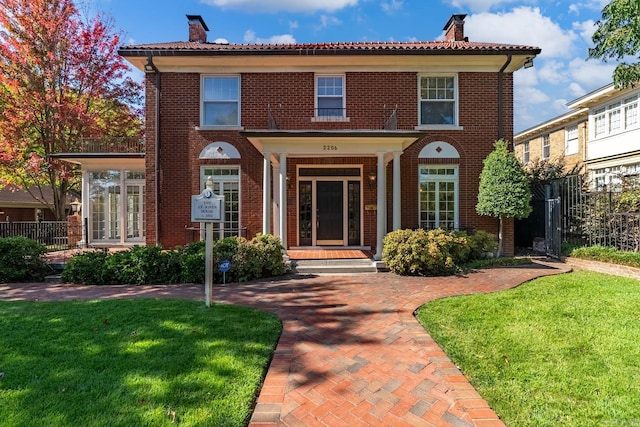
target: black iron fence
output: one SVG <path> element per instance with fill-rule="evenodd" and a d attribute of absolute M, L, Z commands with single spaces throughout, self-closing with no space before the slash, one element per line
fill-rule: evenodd
<path fill-rule="evenodd" d="M 531 237 L 544 237 L 548 246 L 551 241 L 556 246 L 558 238 L 563 243 L 583 244 L 588 246 L 599 245 L 611 247 L 627 251 L 640 251 L 640 187 L 618 188 L 613 190 L 605 189 L 596 190 L 589 187 L 580 175 L 575 175 L 556 180 L 534 190 L 533 211 L 529 218 L 517 223 L 516 236 L 516 245 L 522 246 L 531 241 Z M 551 202 L 557 203 L 560 215 L 558 223 L 550 223 L 549 215 L 554 213 L 549 208 Z M 541 224 L 546 224 L 548 228 L 542 229 Z"/>
<path fill-rule="evenodd" d="M 82 238 L 82 228 L 81 224 L 75 225 L 71 225 L 66 221 L 26 221 L 22 222 L 0 222 L 0 238 L 17 237 L 25 237 L 38 242 L 46 246 L 50 250 L 63 250 L 77 247 Z"/>

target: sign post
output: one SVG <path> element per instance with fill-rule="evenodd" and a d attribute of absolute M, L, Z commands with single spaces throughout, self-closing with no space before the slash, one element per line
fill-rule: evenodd
<path fill-rule="evenodd" d="M 205 244 L 205 303 L 208 308 L 211 304 L 213 281 L 213 222 L 222 222 L 222 215 L 224 203 L 224 196 L 219 196 L 213 193 L 213 181 L 211 177 L 207 177 L 206 187 L 200 195 L 192 195 L 191 204 L 191 222 L 204 222 L 206 239 Z"/>

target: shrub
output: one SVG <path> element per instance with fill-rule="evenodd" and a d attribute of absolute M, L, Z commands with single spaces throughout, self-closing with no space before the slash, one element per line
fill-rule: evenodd
<path fill-rule="evenodd" d="M 634 267 L 640 267 L 640 253 L 636 252 L 620 251 L 615 248 L 596 245 L 596 246 L 576 248 L 571 251 L 570 256 L 578 258 L 598 261 Z"/>
<path fill-rule="evenodd" d="M 151 247 L 135 246 L 128 250 L 110 253 L 106 250 L 87 252 L 75 255 L 67 264 L 63 273 L 63 280 L 70 283 L 95 284 L 162 284 L 185 283 L 205 283 L 205 242 L 197 242 L 171 250 L 163 250 L 160 246 Z M 250 241 L 239 237 L 230 237 L 214 241 L 212 250 L 213 264 L 213 283 L 223 283 L 223 273 L 218 270 L 219 263 L 225 259 L 231 261 L 232 267 L 225 277 L 226 282 L 252 280 L 263 277 L 283 274 L 287 270 L 282 255 L 283 247 L 277 237 L 261 235 Z"/>
<path fill-rule="evenodd" d="M 471 235 L 467 236 L 467 240 L 470 250 L 469 259 L 473 260 L 485 258 L 489 253 L 493 253 L 497 250 L 498 243 L 495 235 L 482 230 L 477 230 Z"/>
<path fill-rule="evenodd" d="M 39 281 L 43 279 L 48 270 L 47 266 L 42 257 L 46 252 L 46 247 L 38 242 L 22 237 L 0 238 L 0 282 L 24 282 Z"/>
<path fill-rule="evenodd" d="M 382 258 L 391 272 L 402 275 L 413 275 L 432 276 L 453 274 L 459 270 L 459 264 L 467 260 L 471 251 L 466 237 L 454 232 L 448 232 L 441 229 L 426 231 L 422 228 L 414 231 L 408 230 L 398 230 L 387 234 L 384 241 Z"/>
<path fill-rule="evenodd" d="M 107 260 L 110 256 L 107 249 L 90 251 L 75 255 L 67 262 L 63 271 L 61 277 L 64 282 L 91 285 L 109 284 L 116 281 L 110 279 L 110 272 L 108 269 Z"/>

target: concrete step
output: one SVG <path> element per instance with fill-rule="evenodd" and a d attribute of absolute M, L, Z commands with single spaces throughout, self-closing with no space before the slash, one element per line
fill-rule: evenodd
<path fill-rule="evenodd" d="M 292 260 L 292 272 L 299 274 L 337 274 L 360 273 L 376 273 L 378 270 L 376 263 L 369 259 L 325 259 L 321 260 Z"/>
<path fill-rule="evenodd" d="M 61 275 L 57 274 L 53 275 L 49 275 L 44 277 L 45 282 L 48 283 L 58 284 L 62 283 L 62 280 Z"/>

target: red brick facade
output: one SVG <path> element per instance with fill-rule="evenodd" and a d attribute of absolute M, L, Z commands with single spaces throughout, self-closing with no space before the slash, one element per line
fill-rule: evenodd
<path fill-rule="evenodd" d="M 147 115 L 147 243 L 158 242 L 165 246 L 186 244 L 185 228 L 197 225 L 190 222 L 190 197 L 200 192 L 200 166 L 215 164 L 239 164 L 241 172 L 241 223 L 250 238 L 262 230 L 263 155 L 238 131 L 197 130 L 200 120 L 200 75 L 193 73 L 160 73 L 161 100 L 159 138 L 159 171 L 157 178 L 159 187 L 158 226 L 155 222 L 155 195 L 155 115 Z M 459 164 L 459 220 L 461 229 L 481 229 L 496 233 L 498 221 L 492 218 L 480 217 L 475 212 L 479 177 L 482 167 L 482 161 L 493 148 L 493 143 L 498 137 L 498 73 L 458 73 L 459 124 L 462 129 L 425 131 L 423 136 L 404 151 L 401 157 L 402 205 L 402 228 L 418 228 L 418 163 Z M 398 129 L 412 130 L 418 125 L 418 74 L 410 72 L 346 72 L 346 102 L 349 122 L 324 122 L 312 123 L 317 130 L 379 129 L 391 107 L 397 105 L 399 113 Z M 287 129 L 308 129 L 314 112 L 314 73 L 241 73 L 241 124 L 244 129 L 267 129 L 269 105 L 279 124 Z M 362 165 L 364 171 L 375 169 L 377 162 L 375 157 L 327 157 L 323 158 L 292 158 L 287 163 L 288 174 L 294 178 L 297 165 L 324 164 L 340 165 L 345 164 Z M 217 141 L 228 142 L 240 152 L 241 160 L 198 160 L 199 153 L 209 144 Z M 423 147 L 432 141 L 444 141 L 455 147 L 460 154 L 460 159 L 418 159 L 418 154 Z M 503 80 L 505 125 L 502 134 L 507 140 L 512 138 L 513 74 L 505 74 Z M 295 246 L 297 229 L 296 183 L 294 179 L 287 193 L 287 236 L 291 246 Z M 363 246 L 376 247 L 376 212 L 364 211 L 362 219 L 364 234 Z M 156 74 L 147 74 L 147 112 L 155 111 Z M 363 184 L 363 205 L 376 204 L 376 191 Z M 506 228 L 506 253 L 513 253 L 512 226 L 509 222 Z M 387 182 L 387 211 L 392 212 L 392 182 Z M 391 161 L 387 166 L 387 176 L 393 176 L 393 165 Z M 390 214 L 386 229 L 392 227 Z"/>

